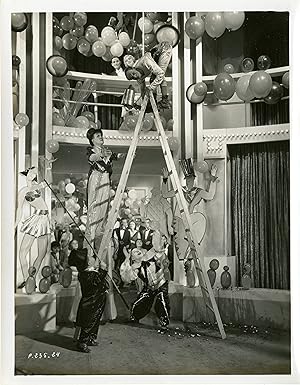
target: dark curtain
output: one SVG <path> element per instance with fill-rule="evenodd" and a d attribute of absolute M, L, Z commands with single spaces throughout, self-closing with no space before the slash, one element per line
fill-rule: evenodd
<path fill-rule="evenodd" d="M 232 228 L 232 252 L 237 258 L 237 284 L 241 287 L 241 278 L 243 274 L 243 265 L 248 262 L 251 266 L 251 274 L 254 287 L 277 289 L 289 289 L 289 260 L 290 256 L 289 229 L 289 141 L 275 142 L 234 145 L 229 146 L 231 165 L 232 184 L 231 190 Z"/>
<path fill-rule="evenodd" d="M 289 123 L 289 99 L 284 99 L 286 100 L 282 100 L 276 104 L 272 105 L 267 104 L 263 102 L 255 103 L 251 103 L 251 126 L 264 125 L 278 124 Z"/>

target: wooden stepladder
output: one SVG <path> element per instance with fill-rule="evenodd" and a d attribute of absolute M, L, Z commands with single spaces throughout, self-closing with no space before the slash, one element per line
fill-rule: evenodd
<path fill-rule="evenodd" d="M 154 97 L 152 92 L 146 94 L 143 100 L 140 113 L 138 119 L 134 132 L 131 144 L 129 148 L 112 206 L 109 212 L 106 226 L 98 253 L 99 258 L 106 256 L 114 225 L 118 216 L 119 207 L 123 196 L 139 139 L 139 135 L 148 101 L 150 96 L 150 102 L 153 110 L 155 123 L 158 133 L 165 160 L 174 190 L 179 209 L 184 223 L 186 234 L 196 270 L 205 305 L 214 314 L 222 339 L 226 339 L 226 336 L 223 325 L 215 299 L 206 270 L 197 239 L 197 235 L 193 227 L 186 200 L 185 199 L 172 155 L 160 118 Z"/>

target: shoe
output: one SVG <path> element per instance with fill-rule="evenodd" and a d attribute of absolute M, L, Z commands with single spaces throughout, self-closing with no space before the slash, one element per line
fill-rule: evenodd
<path fill-rule="evenodd" d="M 77 345 L 78 350 L 85 353 L 90 353 L 91 350 L 89 349 L 87 344 L 82 342 L 78 342 Z"/>
<path fill-rule="evenodd" d="M 94 339 L 90 339 L 87 343 L 88 346 L 97 346 L 100 344 Z"/>
<path fill-rule="evenodd" d="M 131 323 L 139 323 L 139 320 L 137 319 L 132 315 L 131 314 L 129 321 Z"/>

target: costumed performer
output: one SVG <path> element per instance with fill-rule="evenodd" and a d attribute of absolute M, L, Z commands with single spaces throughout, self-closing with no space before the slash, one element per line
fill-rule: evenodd
<path fill-rule="evenodd" d="M 123 280 L 128 283 L 140 277 L 143 282 L 143 288 L 138 297 L 132 306 L 130 318 L 132 322 L 137 322 L 148 314 L 150 311 L 154 301 L 155 301 L 154 308 L 159 320 L 160 326 L 165 329 L 169 323 L 169 319 L 170 309 L 168 291 L 168 282 L 165 277 L 165 261 L 167 258 L 164 251 L 163 241 L 161 232 L 159 230 L 155 230 L 153 234 L 153 246 L 140 260 L 134 261 L 131 266 L 129 255 L 120 268 L 120 273 Z"/>
<path fill-rule="evenodd" d="M 162 100 L 157 104 L 159 109 L 171 109 L 171 104 L 168 98 L 168 92 L 167 83 L 165 79 L 165 73 L 171 59 L 172 53 L 172 45 L 168 42 L 161 42 L 152 49 L 151 52 L 146 52 L 142 57 L 137 60 L 131 55 L 125 55 L 123 61 L 126 68 L 125 71 L 126 78 L 129 80 L 137 80 L 140 87 L 142 98 L 147 90 L 155 92 L 157 87 L 161 87 Z M 146 87 L 145 80 L 150 75 L 150 85 Z"/>
<path fill-rule="evenodd" d="M 75 266 L 78 271 L 78 279 L 80 283 L 82 296 L 78 308 L 76 320 L 76 327 L 81 327 L 79 338 L 77 343 L 77 347 L 79 351 L 86 353 L 90 352 L 89 346 L 94 346 L 98 345 L 97 339 L 100 322 L 104 309 L 106 301 L 106 292 L 108 288 L 108 284 L 105 278 L 107 273 L 107 271 L 100 268 L 98 270 L 90 269 L 88 266 L 88 250 L 85 248 L 81 249 L 75 249 L 71 251 L 68 261 L 70 266 Z"/>

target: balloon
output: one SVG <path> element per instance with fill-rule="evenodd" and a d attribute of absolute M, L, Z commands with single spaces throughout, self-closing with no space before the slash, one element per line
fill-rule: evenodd
<path fill-rule="evenodd" d="M 104 27 L 101 32 L 101 36 L 105 45 L 109 45 L 107 44 L 111 43 L 116 40 L 117 37 L 115 31 L 112 27 L 106 26 L 108 27 Z"/>
<path fill-rule="evenodd" d="M 13 31 L 17 32 L 21 32 L 25 30 L 27 28 L 28 24 L 28 18 L 26 14 L 27 13 L 12 13 L 11 16 L 11 27 Z"/>
<path fill-rule="evenodd" d="M 72 194 L 75 190 L 75 185 L 72 183 L 68 183 L 65 187 L 65 189 L 68 194 Z"/>
<path fill-rule="evenodd" d="M 115 196 L 115 192 L 112 188 L 110 191 L 110 197 L 114 197 Z"/>
<path fill-rule="evenodd" d="M 81 208 L 79 204 L 77 203 L 75 203 L 73 207 L 73 212 L 78 212 L 80 209 Z"/>
<path fill-rule="evenodd" d="M 75 24 L 75 25 L 80 27 L 84 26 L 87 22 L 87 14 L 84 12 L 76 12 L 73 17 Z"/>
<path fill-rule="evenodd" d="M 63 30 L 60 25 L 55 24 L 53 27 L 53 34 L 59 36 L 61 36 L 63 34 Z"/>
<path fill-rule="evenodd" d="M 113 56 L 111 53 L 110 48 L 111 47 L 106 47 L 106 53 L 102 56 L 100 57 L 105 61 L 110 62 L 112 60 Z"/>
<path fill-rule="evenodd" d="M 162 22 L 156 22 L 153 27 L 153 32 L 156 33 L 159 28 L 163 25 L 166 25 Z"/>
<path fill-rule="evenodd" d="M 64 126 L 64 119 L 60 117 L 61 116 L 57 113 L 53 113 L 52 120 L 52 124 L 58 126 Z"/>
<path fill-rule="evenodd" d="M 175 120 L 171 119 L 167 122 L 166 126 L 166 130 L 171 131 L 173 129 L 174 121 Z"/>
<path fill-rule="evenodd" d="M 52 21 L 53 19 L 53 25 L 58 24 L 59 24 L 59 21 L 57 17 L 53 17 Z"/>
<path fill-rule="evenodd" d="M 69 287 L 72 281 L 72 271 L 70 267 L 66 267 L 61 273 L 60 271 L 59 278 L 59 283 L 65 288 Z"/>
<path fill-rule="evenodd" d="M 233 78 L 229 74 L 225 73 L 220 73 L 222 74 L 218 74 L 214 80 L 213 85 L 213 90 L 216 97 L 221 100 L 226 100 L 230 99 L 233 95 L 235 91 L 235 82 Z"/>
<path fill-rule="evenodd" d="M 31 277 L 28 277 L 26 281 L 25 288 L 26 293 L 30 295 L 31 294 L 35 291 L 36 285 L 36 281 L 34 277 L 33 276 L 29 276 Z"/>
<path fill-rule="evenodd" d="M 193 164 L 194 170 L 200 173 L 204 173 L 207 172 L 209 167 L 206 161 L 200 161 L 198 162 L 197 162 Z"/>
<path fill-rule="evenodd" d="M 231 64 L 226 64 L 224 67 L 224 72 L 231 74 L 235 72 L 234 69 L 233 65 Z"/>
<path fill-rule="evenodd" d="M 99 120 L 97 120 L 97 128 L 100 129 L 101 129 L 102 125 L 101 121 Z"/>
<path fill-rule="evenodd" d="M 84 30 L 83 26 L 74 26 L 76 27 L 72 29 L 71 28 L 70 33 L 73 35 L 77 37 L 82 37 L 84 33 Z"/>
<path fill-rule="evenodd" d="M 203 35 L 205 31 L 205 24 L 202 18 L 198 16 L 192 16 L 186 21 L 185 26 L 185 31 L 190 38 L 195 40 L 203 36 Z"/>
<path fill-rule="evenodd" d="M 64 180 L 65 184 L 71 183 L 71 179 L 69 178 L 67 178 Z"/>
<path fill-rule="evenodd" d="M 97 40 L 93 43 L 92 48 L 93 54 L 98 57 L 99 57 L 103 56 L 106 52 L 106 47 L 103 41 L 101 40 Z"/>
<path fill-rule="evenodd" d="M 81 54 L 86 55 L 90 50 L 91 46 L 89 42 L 84 38 L 80 38 L 77 43 L 77 49 Z"/>
<path fill-rule="evenodd" d="M 284 74 L 282 77 L 282 83 L 285 88 L 289 88 L 289 71 L 285 73 Z"/>
<path fill-rule="evenodd" d="M 123 199 L 125 199 L 129 196 L 128 195 L 125 191 L 123 194 Z M 123 203 L 124 205 L 124 202 Z"/>
<path fill-rule="evenodd" d="M 193 104 L 199 104 L 203 102 L 205 97 L 205 94 L 201 96 L 196 95 L 195 90 L 194 92 L 195 84 L 193 84 L 189 86 L 186 92 L 186 97 L 189 102 Z"/>
<path fill-rule="evenodd" d="M 274 81 L 273 80 L 270 93 L 264 98 L 265 103 L 270 104 L 275 104 L 279 102 L 283 96 L 283 89 L 281 85 L 278 82 Z"/>
<path fill-rule="evenodd" d="M 242 71 L 248 73 L 246 72 L 250 72 L 253 71 L 254 67 L 254 62 L 252 58 L 244 58 L 242 62 Z"/>
<path fill-rule="evenodd" d="M 263 98 L 267 96 L 270 92 L 272 87 L 272 79 L 270 75 L 264 71 L 257 71 L 251 76 L 249 86 L 255 97 L 259 98 Z"/>
<path fill-rule="evenodd" d="M 154 21 L 158 20 L 159 14 L 156 12 L 146 12 L 145 14 L 148 19 L 152 22 L 156 22 Z"/>
<path fill-rule="evenodd" d="M 51 284 L 51 280 L 48 278 L 42 278 L 39 283 L 39 291 L 42 293 L 47 293 L 45 292 L 49 291 Z"/>
<path fill-rule="evenodd" d="M 252 91 L 249 86 L 251 75 L 249 74 L 250 75 L 245 75 L 239 78 L 236 84 L 236 93 L 238 97 L 242 100 L 246 102 L 248 102 L 254 98 L 254 95 Z"/>
<path fill-rule="evenodd" d="M 79 116 L 77 117 L 76 118 L 76 127 L 80 128 L 87 129 L 89 128 L 90 122 L 87 117 L 83 116 Z"/>
<path fill-rule="evenodd" d="M 51 139 L 47 141 L 46 146 L 48 152 L 52 154 L 57 152 L 59 149 L 59 143 L 55 140 Z"/>
<path fill-rule="evenodd" d="M 20 60 L 19 56 L 15 55 L 12 55 L 12 66 L 16 68 L 18 68 L 21 63 L 21 58 Z"/>
<path fill-rule="evenodd" d="M 87 118 L 88 118 L 89 121 L 93 122 L 95 118 L 94 119 L 94 114 L 92 112 L 88 111 L 85 111 L 81 113 L 81 116 L 83 116 Z"/>
<path fill-rule="evenodd" d="M 94 28 L 90 28 L 94 26 L 88 26 L 85 32 L 85 36 L 86 40 L 90 42 L 91 43 L 95 42 L 98 38 L 99 34 L 98 35 L 98 31 L 96 27 Z"/>
<path fill-rule="evenodd" d="M 225 24 L 223 14 L 223 12 L 210 12 L 206 14 L 205 23 L 205 29 L 208 35 L 213 38 L 217 38 L 221 36 L 225 31 Z"/>
<path fill-rule="evenodd" d="M 199 82 L 195 84 L 194 89 L 194 93 L 198 96 L 203 96 L 205 97 L 207 93 L 207 85 L 203 82 Z"/>
<path fill-rule="evenodd" d="M 69 127 L 76 127 L 76 118 L 74 116 L 70 116 L 67 120 L 66 122 L 66 126 Z"/>
<path fill-rule="evenodd" d="M 130 38 L 128 34 L 129 33 L 123 32 L 121 32 L 118 37 L 119 41 L 122 45 L 124 48 L 128 46 L 130 43 Z"/>
<path fill-rule="evenodd" d="M 137 122 L 138 117 L 137 115 L 133 115 L 129 114 L 131 115 L 127 115 L 124 120 L 125 124 L 130 130 L 134 130 L 135 127 Z"/>
<path fill-rule="evenodd" d="M 141 131 L 148 132 L 146 131 L 150 131 L 153 125 L 154 121 L 153 114 L 149 113 L 146 113 L 144 117 Z"/>
<path fill-rule="evenodd" d="M 150 44 L 154 41 L 155 37 L 155 35 L 153 34 L 145 34 L 144 39 L 144 44 L 146 45 Z"/>
<path fill-rule="evenodd" d="M 48 278 L 51 274 L 52 270 L 50 266 L 44 266 L 41 271 L 41 273 L 44 278 Z"/>
<path fill-rule="evenodd" d="M 74 28 L 74 21 L 72 17 L 68 16 L 65 16 L 61 19 L 60 24 L 61 27 L 64 31 L 68 31 Z"/>
<path fill-rule="evenodd" d="M 125 205 L 128 207 L 132 205 L 133 201 L 132 199 L 128 198 L 125 200 Z M 129 197 L 129 192 L 128 195 Z"/>
<path fill-rule="evenodd" d="M 63 42 L 61 38 L 62 37 L 56 36 L 54 38 L 54 45 L 55 49 L 59 50 L 63 48 Z"/>
<path fill-rule="evenodd" d="M 137 196 L 137 194 L 136 190 L 133 189 L 129 191 L 128 194 L 129 198 L 132 198 L 130 199 L 135 200 Z"/>
<path fill-rule="evenodd" d="M 240 28 L 243 24 L 245 19 L 245 14 L 242 10 L 242 12 L 236 11 L 232 11 L 234 12 L 225 12 L 223 13 L 225 26 L 229 31 L 235 31 Z"/>
<path fill-rule="evenodd" d="M 165 42 L 169 42 L 174 48 L 179 42 L 179 37 L 180 35 L 178 29 L 177 30 L 174 26 L 168 25 L 162 25 L 156 32 L 156 38 L 159 43 Z"/>
<path fill-rule="evenodd" d="M 257 62 L 257 66 L 259 70 L 265 70 L 269 69 L 271 65 L 271 61 L 269 57 L 266 55 L 262 55 L 258 58 Z"/>
<path fill-rule="evenodd" d="M 141 17 L 138 21 L 138 25 L 141 31 L 145 30 L 144 31 L 144 33 L 150 33 L 153 29 L 153 23 L 146 17 Z"/>
<path fill-rule="evenodd" d="M 28 118 L 27 114 L 23 113 L 18 113 L 15 117 L 14 119 L 16 123 L 19 127 L 23 127 L 28 125 L 29 121 L 29 116 Z"/>
<path fill-rule="evenodd" d="M 131 214 L 130 213 L 130 209 L 126 208 L 125 210 L 124 208 L 124 213 L 127 215 Z"/>
<path fill-rule="evenodd" d="M 168 138 L 168 142 L 170 149 L 170 150 L 175 151 L 179 148 L 179 143 L 177 138 L 175 137 L 170 137 Z"/>
<path fill-rule="evenodd" d="M 61 77 L 65 76 L 68 71 L 68 68 L 66 60 L 62 56 L 54 55 L 48 58 L 46 63 L 46 67 L 48 71 L 52 76 Z"/>
<path fill-rule="evenodd" d="M 62 38 L 63 47 L 67 50 L 71 50 L 75 48 L 77 44 L 77 40 L 76 36 L 75 36 L 70 33 L 66 33 Z"/>
<path fill-rule="evenodd" d="M 120 42 L 116 42 L 115 44 L 111 46 L 110 51 L 113 57 L 119 57 L 123 54 L 124 50 L 124 49 L 121 43 Z"/>

